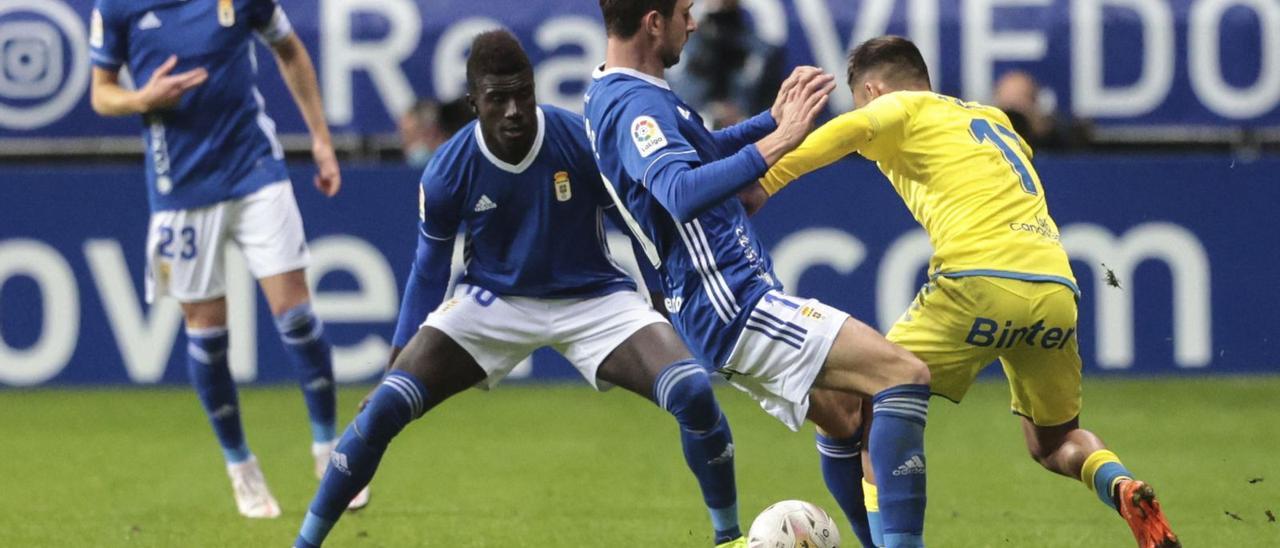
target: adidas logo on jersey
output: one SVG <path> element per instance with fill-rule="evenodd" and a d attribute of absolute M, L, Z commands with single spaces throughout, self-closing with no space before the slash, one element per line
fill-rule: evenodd
<path fill-rule="evenodd" d="M 159 28 L 162 26 L 162 22 L 154 12 L 149 11 L 139 20 L 138 27 L 139 30 L 147 30 Z"/>
<path fill-rule="evenodd" d="M 893 473 L 894 476 L 904 476 L 914 474 L 925 474 L 925 464 L 919 455 L 915 455 L 898 467 Z"/>
<path fill-rule="evenodd" d="M 497 204 L 492 201 L 487 195 L 482 195 L 475 205 L 473 210 L 476 212 L 481 212 L 491 210 L 496 208 Z"/>

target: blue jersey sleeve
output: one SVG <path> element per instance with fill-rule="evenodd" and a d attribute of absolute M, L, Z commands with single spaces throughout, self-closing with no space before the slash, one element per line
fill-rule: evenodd
<path fill-rule="evenodd" d="M 112 4 L 106 0 L 97 0 L 90 17 L 89 42 L 91 50 L 90 55 L 95 66 L 111 71 L 118 71 L 125 62 L 128 50 L 127 39 L 128 23 Z"/>
<path fill-rule="evenodd" d="M 766 110 L 758 115 L 732 126 L 714 132 L 713 137 L 721 151 L 736 151 L 761 139 L 777 128 L 777 124 L 770 111 Z"/>
<path fill-rule="evenodd" d="M 396 332 L 393 341 L 393 346 L 404 347 L 430 311 L 436 308 L 442 302 L 448 285 L 454 240 L 460 223 L 460 189 L 449 184 L 448 178 L 438 169 L 444 162 L 434 161 L 425 172 L 420 186 L 419 199 L 420 218 L 417 251 L 402 301 Z"/>
<path fill-rule="evenodd" d="M 672 108 L 664 102 L 661 94 L 638 89 L 623 99 L 622 112 L 615 135 L 622 165 L 630 177 L 644 185 L 659 203 L 680 222 L 688 222 L 706 209 L 723 201 L 762 176 L 768 167 L 763 157 L 752 143 L 734 154 L 703 165 L 697 150 L 679 133 L 679 127 Z"/>

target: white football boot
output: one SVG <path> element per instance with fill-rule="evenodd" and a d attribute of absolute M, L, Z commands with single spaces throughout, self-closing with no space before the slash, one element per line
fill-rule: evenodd
<path fill-rule="evenodd" d="M 281 513 L 279 505 L 270 492 L 255 456 L 245 461 L 227 465 L 227 473 L 231 480 L 236 504 L 240 514 L 249 518 L 277 518 Z"/>
<path fill-rule="evenodd" d="M 312 455 L 314 459 L 314 470 L 316 478 L 322 480 L 330 461 L 334 449 L 336 448 L 337 440 L 323 443 L 317 442 L 313 442 L 311 449 Z M 358 510 L 363 508 L 368 505 L 370 498 L 370 493 L 368 485 L 356 494 L 347 506 L 348 510 Z"/>

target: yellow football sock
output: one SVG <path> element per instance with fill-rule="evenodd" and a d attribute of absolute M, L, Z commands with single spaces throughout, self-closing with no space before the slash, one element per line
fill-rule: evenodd
<path fill-rule="evenodd" d="M 1103 449 L 1094 452 L 1087 457 L 1082 467 L 1080 479 L 1085 485 L 1096 493 L 1100 500 L 1115 509 L 1115 502 L 1112 497 L 1113 489 L 1118 481 L 1125 479 L 1132 479 L 1132 475 L 1123 465 L 1116 454 L 1108 450 Z"/>

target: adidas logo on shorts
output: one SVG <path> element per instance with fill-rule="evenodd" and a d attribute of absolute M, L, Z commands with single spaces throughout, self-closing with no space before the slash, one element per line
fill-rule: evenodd
<path fill-rule="evenodd" d="M 925 474 L 925 464 L 919 455 L 915 455 L 898 467 L 893 473 L 894 476 L 904 476 L 914 474 Z"/>
<path fill-rule="evenodd" d="M 482 195 L 475 205 L 473 210 L 476 212 L 482 212 L 494 209 L 498 206 L 486 195 Z"/>

